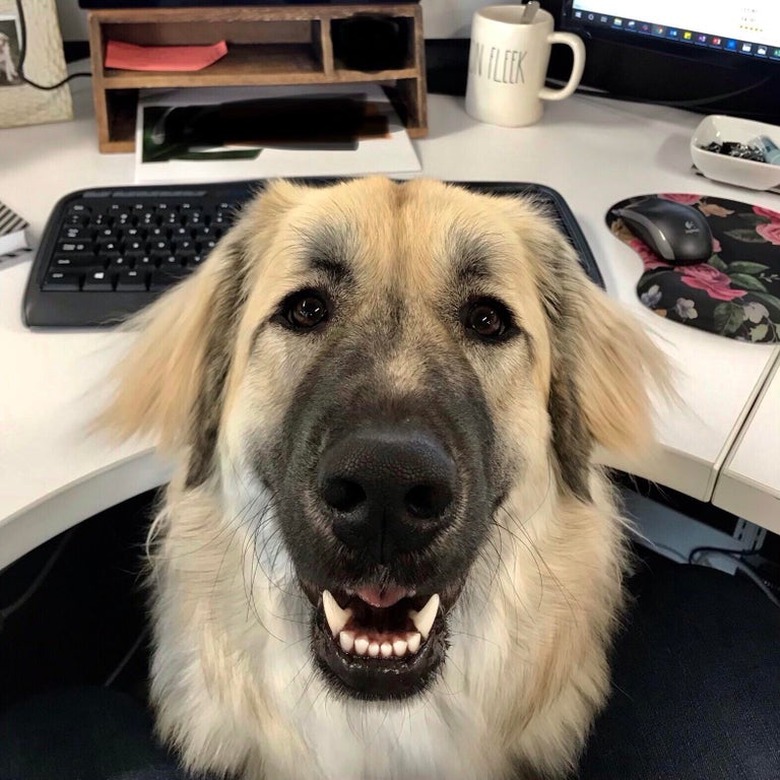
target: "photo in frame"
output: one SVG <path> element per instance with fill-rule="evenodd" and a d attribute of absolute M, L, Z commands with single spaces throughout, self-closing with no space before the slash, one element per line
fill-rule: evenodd
<path fill-rule="evenodd" d="M 50 85 L 60 82 L 67 74 L 55 0 L 22 0 L 18 5 L 16 0 L 0 0 L 0 128 L 69 120 L 73 115 L 70 89 L 67 84 L 52 90 L 39 89 L 26 82 L 25 78 L 37 84 Z M 20 18 L 19 7 L 24 19 Z"/>

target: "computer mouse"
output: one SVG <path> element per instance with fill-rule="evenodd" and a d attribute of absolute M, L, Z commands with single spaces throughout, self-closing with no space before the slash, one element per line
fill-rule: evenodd
<path fill-rule="evenodd" d="M 713 252 L 713 237 L 705 216 L 695 208 L 674 201 L 656 197 L 651 197 L 613 212 L 622 218 L 628 229 L 647 244 L 660 257 L 673 264 L 690 264 L 703 262 L 709 259 Z"/>

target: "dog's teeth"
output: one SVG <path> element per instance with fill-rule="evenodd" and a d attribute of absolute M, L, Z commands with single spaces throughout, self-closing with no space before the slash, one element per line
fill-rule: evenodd
<path fill-rule="evenodd" d="M 416 653 L 420 647 L 421 641 L 421 635 L 416 632 L 411 635 L 407 641 L 407 648 L 410 653 Z"/>
<path fill-rule="evenodd" d="M 393 645 L 389 642 L 383 642 L 380 647 L 381 655 L 385 658 L 389 658 L 393 653 Z"/>
<path fill-rule="evenodd" d="M 392 647 L 394 654 L 398 657 L 402 657 L 406 654 L 407 650 L 407 641 L 401 639 L 394 641 Z"/>
<path fill-rule="evenodd" d="M 371 657 L 378 657 L 380 650 L 380 646 L 378 642 L 374 641 L 369 644 L 368 649 L 368 655 Z"/>
<path fill-rule="evenodd" d="M 415 626 L 420 633 L 423 640 L 427 640 L 431 629 L 439 609 L 440 599 L 438 594 L 434 594 L 419 612 L 410 609 L 409 615 Z"/>
<path fill-rule="evenodd" d="M 369 648 L 369 640 L 365 637 L 360 637 L 354 640 L 354 649 L 357 654 L 362 656 L 366 654 Z"/>
<path fill-rule="evenodd" d="M 353 647 L 355 644 L 355 636 L 353 631 L 346 631 L 342 630 L 339 635 L 339 642 L 341 647 L 343 651 L 348 653 L 352 651 Z"/>
<path fill-rule="evenodd" d="M 327 622 L 334 638 L 338 636 L 352 615 L 352 610 L 348 609 L 342 609 L 328 590 L 324 590 L 322 595 L 323 601 L 323 606 Z"/>

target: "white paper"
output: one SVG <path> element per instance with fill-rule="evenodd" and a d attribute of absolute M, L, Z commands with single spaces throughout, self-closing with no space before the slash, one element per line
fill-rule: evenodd
<path fill-rule="evenodd" d="M 233 181 L 282 177 L 347 176 L 377 173 L 387 174 L 420 171 L 421 165 L 412 143 L 383 90 L 377 84 L 340 84 L 334 85 L 237 88 L 206 88 L 145 92 L 140 94 L 136 126 L 135 183 L 193 183 L 215 181 Z M 360 140 L 355 150 L 301 150 L 264 148 L 256 160 L 174 160 L 146 163 L 142 159 L 143 112 L 145 107 L 155 105 L 201 105 L 273 97 L 360 94 L 370 101 L 386 103 L 392 116 L 388 138 Z"/>

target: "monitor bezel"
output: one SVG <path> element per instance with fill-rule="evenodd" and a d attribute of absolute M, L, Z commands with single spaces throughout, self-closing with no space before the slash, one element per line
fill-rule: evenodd
<path fill-rule="evenodd" d="M 766 59 L 704 46 L 628 31 L 624 28 L 619 29 L 597 25 L 592 25 L 574 18 L 573 9 L 574 0 L 562 0 L 559 18 L 559 28 L 577 34 L 586 41 L 604 41 L 621 46 L 625 46 L 642 49 L 685 60 L 753 73 L 768 75 L 780 75 L 780 60 Z"/>

